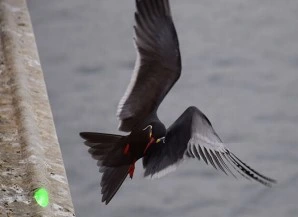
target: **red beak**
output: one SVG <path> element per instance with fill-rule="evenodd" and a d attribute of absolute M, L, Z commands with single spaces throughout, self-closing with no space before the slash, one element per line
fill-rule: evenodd
<path fill-rule="evenodd" d="M 152 137 L 151 137 L 149 142 L 146 147 L 144 151 L 144 155 L 145 154 L 147 150 L 155 141 L 156 140 Z"/>

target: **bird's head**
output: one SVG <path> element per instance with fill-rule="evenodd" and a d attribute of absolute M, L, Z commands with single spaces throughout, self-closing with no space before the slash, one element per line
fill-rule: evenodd
<path fill-rule="evenodd" d="M 143 129 L 144 131 L 148 132 L 148 135 L 150 140 L 153 139 L 155 143 L 163 142 L 163 143 L 165 142 L 166 130 L 165 125 L 160 122 L 154 122 L 152 123 L 151 123 Z"/>

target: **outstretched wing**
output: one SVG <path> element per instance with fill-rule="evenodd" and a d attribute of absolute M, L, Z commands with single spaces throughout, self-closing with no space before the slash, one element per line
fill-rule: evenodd
<path fill-rule="evenodd" d="M 136 0 L 136 4 L 137 10 L 135 14 L 135 43 L 137 51 L 137 57 L 133 74 L 129 85 L 118 106 L 117 116 L 120 120 L 119 130 L 130 132 L 132 127 L 152 113 L 156 111 L 160 103 L 179 77 L 181 72 L 181 63 L 178 39 L 172 19 L 168 0 Z"/>
<path fill-rule="evenodd" d="M 248 179 L 253 179 L 267 186 L 269 186 L 276 181 L 261 174 L 250 167 L 231 152 L 228 149 L 221 140 L 214 130 L 210 122 L 204 114 L 200 110 L 195 107 L 189 107 L 174 123 L 174 124 L 168 129 L 164 144 L 160 143 L 156 144 L 146 152 L 149 153 L 143 159 L 143 163 L 145 170 L 145 176 L 158 177 L 164 175 L 174 167 L 184 158 L 196 158 L 200 160 L 202 159 L 206 164 L 211 164 L 216 169 L 218 168 L 226 174 L 230 174 L 236 177 L 234 173 L 236 172 Z"/>

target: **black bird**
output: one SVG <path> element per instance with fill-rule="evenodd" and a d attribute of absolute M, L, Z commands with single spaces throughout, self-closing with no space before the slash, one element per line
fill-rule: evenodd
<path fill-rule="evenodd" d="M 134 39 L 137 52 L 137 57 L 134 71 L 129 86 L 119 104 L 117 115 L 120 120 L 119 130 L 131 133 L 127 136 L 99 133 L 81 132 L 81 137 L 86 140 L 85 144 L 90 147 L 89 152 L 98 162 L 102 176 L 101 183 L 102 202 L 109 203 L 127 176 L 133 177 L 135 162 L 142 157 L 145 171 L 144 176 L 159 177 L 174 169 L 179 162 L 187 158 L 196 158 L 219 169 L 225 173 L 236 177 L 236 172 L 248 179 L 252 179 L 265 185 L 269 186 L 276 181 L 261 174 L 250 167 L 233 154 L 225 145 L 214 130 L 209 120 L 198 108 L 191 106 L 167 129 L 157 116 L 157 111 L 161 102 L 180 76 L 181 72 L 181 62 L 178 39 L 172 18 L 168 0 L 136 0 L 135 25 L 135 35 Z"/>

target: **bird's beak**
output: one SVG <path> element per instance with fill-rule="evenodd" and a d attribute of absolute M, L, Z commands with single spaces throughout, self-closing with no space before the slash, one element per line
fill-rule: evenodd
<path fill-rule="evenodd" d="M 144 153 L 145 154 L 147 150 L 151 145 L 152 144 L 155 142 L 155 138 L 153 137 L 151 137 L 149 142 L 145 148 Z"/>

